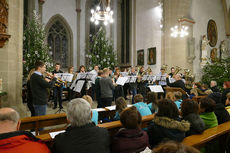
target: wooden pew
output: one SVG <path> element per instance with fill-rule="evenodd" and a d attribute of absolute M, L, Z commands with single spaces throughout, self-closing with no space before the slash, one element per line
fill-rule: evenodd
<path fill-rule="evenodd" d="M 196 135 L 192 135 L 187 137 L 183 140 L 183 143 L 189 146 L 192 146 L 199 149 L 204 146 L 211 143 L 212 141 L 217 140 L 222 143 L 219 144 L 221 145 L 220 148 L 224 150 L 226 146 L 226 140 L 228 140 L 228 138 L 230 131 L 230 121 L 229 121 L 227 122 L 226 122 L 217 126 L 206 130 L 201 134 Z"/>
<path fill-rule="evenodd" d="M 192 97 L 192 99 L 193 100 L 199 103 L 200 99 L 207 97 L 205 96 L 196 96 Z"/>
<path fill-rule="evenodd" d="M 98 124 L 98 126 L 103 128 L 107 128 L 111 136 L 115 134 L 122 126 L 120 122 L 121 121 L 115 121 L 106 123 L 100 124 Z M 140 127 L 145 128 L 149 125 L 147 124 L 152 121 L 154 117 L 154 115 L 150 115 L 142 117 L 142 126 Z M 49 133 L 45 134 L 44 134 L 37 136 L 39 138 L 48 144 L 50 144 L 52 140 L 52 139 Z"/>

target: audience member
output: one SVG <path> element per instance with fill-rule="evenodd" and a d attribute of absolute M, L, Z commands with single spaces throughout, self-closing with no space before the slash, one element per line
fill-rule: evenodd
<path fill-rule="evenodd" d="M 223 87 L 224 89 L 222 93 L 222 97 L 221 100 L 222 98 L 222 103 L 225 103 L 227 98 L 226 96 L 229 92 L 230 94 L 230 81 L 227 81 L 223 83 Z"/>
<path fill-rule="evenodd" d="M 104 76 L 100 79 L 100 83 L 101 99 L 101 103 L 103 108 L 107 106 L 111 106 L 111 105 L 113 98 L 113 91 L 115 88 L 111 79 L 109 76 L 109 70 L 110 69 L 106 68 L 103 70 L 103 74 Z"/>
<path fill-rule="evenodd" d="M 171 141 L 167 141 L 169 142 L 162 143 L 155 148 L 153 149 L 153 153 L 200 153 L 200 151 L 190 146 L 187 146 L 181 143 Z"/>
<path fill-rule="evenodd" d="M 197 102 L 195 102 L 192 100 L 186 99 L 188 100 L 183 100 L 183 102 L 181 104 L 181 113 L 182 119 L 188 121 L 190 124 L 190 130 L 186 132 L 186 136 L 192 135 L 195 134 L 200 134 L 205 130 L 205 126 L 204 121 L 200 118 L 199 113 L 199 106 Z"/>
<path fill-rule="evenodd" d="M 190 127 L 190 123 L 186 121 L 182 120 L 182 122 L 179 117 L 179 111 L 177 108 L 176 104 L 172 101 L 167 99 L 163 99 L 158 102 L 158 111 L 155 116 L 152 123 L 149 125 L 148 129 L 149 143 L 151 147 L 152 148 L 159 144 L 161 142 L 166 140 L 170 140 L 181 141 L 183 140 L 185 136 L 185 132 L 189 131 Z"/>
<path fill-rule="evenodd" d="M 215 103 L 213 100 L 207 97 L 200 99 L 200 116 L 203 120 L 205 124 L 205 129 L 211 128 L 217 126 L 218 124 L 217 118 L 214 112 L 216 104 Z"/>
<path fill-rule="evenodd" d="M 182 89 L 189 94 L 190 92 L 190 90 L 185 87 L 185 83 L 183 82 L 180 74 L 176 74 L 175 77 L 175 79 L 176 81 L 172 83 L 169 82 L 169 79 L 167 75 L 166 82 L 167 80 L 167 85 L 171 87 L 177 87 Z"/>
<path fill-rule="evenodd" d="M 19 115 L 14 109 L 10 108 L 1 108 L 0 111 L 0 152 L 3 153 L 50 153 L 50 152 L 47 146 L 40 141 L 42 140 L 40 140 L 34 136 L 29 132 L 23 131 L 18 131 L 20 127 L 20 117 Z"/>
<path fill-rule="evenodd" d="M 178 109 L 181 109 L 182 97 L 182 93 L 178 91 L 176 92 L 174 92 L 175 100 L 175 104 L 176 104 Z"/>
<path fill-rule="evenodd" d="M 120 114 L 127 106 L 126 99 L 125 101 L 124 97 L 120 97 L 118 98 L 117 98 L 115 102 L 116 108 L 116 112 L 114 118 L 114 120 L 120 120 Z"/>
<path fill-rule="evenodd" d="M 148 92 L 147 95 L 147 102 L 148 106 L 152 113 L 156 113 L 158 109 L 157 104 L 157 94 L 153 92 Z"/>
<path fill-rule="evenodd" d="M 210 88 L 212 91 L 213 92 L 220 92 L 220 91 L 217 86 L 217 82 L 213 80 L 210 82 Z"/>
<path fill-rule="evenodd" d="M 227 106 L 226 109 L 230 114 L 230 105 L 229 107 L 230 103 L 230 91 L 226 96 L 227 98 L 225 104 Z"/>
<path fill-rule="evenodd" d="M 140 127 L 142 118 L 141 117 L 140 113 L 137 111 L 136 107 L 132 106 L 132 107 L 127 108 L 121 112 L 121 118 L 120 120 L 124 128 L 121 129 L 117 132 L 112 140 L 112 145 L 111 145 L 113 153 L 137 153 L 143 151 L 148 145 L 148 136 L 146 132 L 142 131 Z"/>
<path fill-rule="evenodd" d="M 91 116 L 91 109 L 90 105 L 86 100 L 81 98 L 76 98 L 78 99 L 74 99 L 69 103 L 67 105 L 67 120 L 70 122 L 71 126 L 66 129 L 66 132 L 57 135 L 54 139 L 53 151 L 56 153 L 73 153 L 77 152 L 82 153 L 109 153 L 110 151 L 110 137 L 107 130 L 103 128 L 98 127 L 93 124 L 92 125 Z"/>
<path fill-rule="evenodd" d="M 134 100 L 135 104 L 132 106 L 135 106 L 139 112 L 140 112 L 141 116 L 151 115 L 152 113 L 147 104 L 142 101 L 144 101 L 144 97 L 140 94 L 136 94 L 138 95 L 135 95 Z"/>
<path fill-rule="evenodd" d="M 171 101 L 175 101 L 175 96 L 174 92 L 168 92 L 167 91 L 166 96 L 165 98 L 171 100 Z"/>
<path fill-rule="evenodd" d="M 88 95 L 84 95 L 82 98 L 86 100 L 88 103 L 89 101 L 89 103 L 91 107 L 92 115 L 92 120 L 91 118 L 92 122 L 94 122 L 96 126 L 98 123 L 98 111 L 92 109 L 93 102 L 92 98 Z"/>
<path fill-rule="evenodd" d="M 221 104 L 221 93 L 215 92 L 211 94 L 208 97 L 212 99 L 216 103 L 215 110 L 214 112 L 217 118 L 218 122 L 218 124 L 221 124 L 230 120 L 230 116 L 228 112 L 225 108 L 225 106 L 222 102 Z"/>

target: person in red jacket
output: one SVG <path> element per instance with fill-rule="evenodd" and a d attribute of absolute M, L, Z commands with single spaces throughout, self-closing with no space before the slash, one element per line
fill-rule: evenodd
<path fill-rule="evenodd" d="M 3 153 L 50 153 L 50 151 L 46 145 L 47 144 L 42 143 L 42 141 L 34 136 L 29 132 L 23 131 L 18 131 L 20 127 L 20 119 L 19 115 L 14 109 L 10 108 L 1 108 L 0 111 L 0 152 Z"/>

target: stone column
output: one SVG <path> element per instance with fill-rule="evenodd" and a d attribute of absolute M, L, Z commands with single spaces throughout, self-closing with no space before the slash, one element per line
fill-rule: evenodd
<path fill-rule="evenodd" d="M 80 33 L 81 35 L 80 30 L 81 30 L 80 26 L 81 22 L 80 22 L 81 8 L 80 10 L 81 5 L 81 1 L 80 0 L 76 0 L 76 5 L 77 19 L 77 43 L 76 41 L 77 45 L 77 68 L 80 67 L 80 55 L 81 57 L 80 50 Z"/>
<path fill-rule="evenodd" d="M 29 114 L 26 114 L 26 109 L 22 102 L 22 75 L 23 70 L 22 66 L 23 54 L 23 0 L 16 1 L 12 0 L 8 0 L 9 7 L 8 26 L 8 32 L 11 36 L 11 37 L 4 47 L 0 49 L 0 75 L 3 80 L 3 91 L 7 91 L 8 95 L 3 97 L 2 102 L 2 106 L 5 107 L 11 107 L 15 109 L 19 112 L 21 117 L 25 117 Z"/>
<path fill-rule="evenodd" d="M 38 14 L 39 12 L 40 22 L 42 22 L 43 10 L 43 5 L 45 2 L 45 0 L 38 0 L 39 7 L 39 11 Z"/>

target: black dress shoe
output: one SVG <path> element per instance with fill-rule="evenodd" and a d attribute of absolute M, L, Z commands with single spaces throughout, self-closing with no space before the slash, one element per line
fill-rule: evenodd
<path fill-rule="evenodd" d="M 57 107 L 58 106 L 54 106 L 53 109 L 56 109 Z"/>

